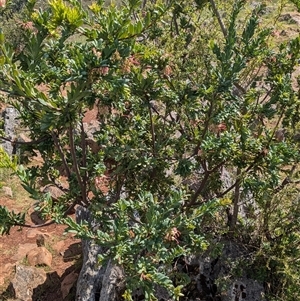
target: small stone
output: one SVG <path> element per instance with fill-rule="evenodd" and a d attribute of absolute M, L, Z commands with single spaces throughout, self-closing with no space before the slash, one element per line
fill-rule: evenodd
<path fill-rule="evenodd" d="M 6 280 L 9 276 L 14 270 L 14 267 L 15 265 L 11 263 L 6 263 L 5 265 L 1 267 L 0 281 L 0 285 L 4 285 Z"/>
<path fill-rule="evenodd" d="M 40 190 L 44 193 L 49 193 L 51 196 L 53 200 L 53 201 L 57 202 L 60 197 L 64 195 L 64 192 L 60 189 L 57 187 L 53 185 L 48 185 L 44 187 Z"/>
<path fill-rule="evenodd" d="M 2 189 L 3 192 L 6 196 L 13 197 L 13 193 L 11 188 L 7 186 L 3 186 Z"/>
<path fill-rule="evenodd" d="M 18 261 L 23 260 L 26 256 L 27 253 L 31 250 L 35 248 L 36 248 L 36 244 L 30 243 L 24 243 L 26 244 L 19 245 L 18 249 L 16 253 L 12 258 L 14 260 Z"/>
<path fill-rule="evenodd" d="M 5 283 L 6 277 L 12 272 L 13 272 L 14 265 L 10 263 L 6 263 L 3 267 L 2 265 L 0 277 L 0 285 L 4 285 Z"/>
<path fill-rule="evenodd" d="M 44 246 L 45 244 L 45 236 L 42 234 L 38 234 L 36 240 L 37 246 L 40 247 Z"/>
<path fill-rule="evenodd" d="M 2 268 L 2 272 L 5 273 L 9 273 L 11 271 L 12 273 L 14 265 L 15 264 L 10 263 L 6 263 Z"/>
<path fill-rule="evenodd" d="M 29 265 L 32 266 L 46 266 L 44 265 L 51 267 L 52 259 L 52 255 L 46 248 L 42 246 L 43 247 L 36 247 L 28 252 L 27 255 L 27 260 Z"/>

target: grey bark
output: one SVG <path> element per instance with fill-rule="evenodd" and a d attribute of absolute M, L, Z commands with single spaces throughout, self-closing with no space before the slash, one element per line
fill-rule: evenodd
<path fill-rule="evenodd" d="M 98 254 L 102 253 L 102 247 L 89 240 L 82 240 L 83 260 L 82 264 L 82 268 L 78 278 L 76 290 L 76 301 L 96 301 L 97 296 L 101 289 L 101 285 L 102 281 L 106 268 L 99 265 L 97 260 Z M 92 224 L 92 218 L 89 210 L 79 205 L 76 209 L 76 220 L 78 224 L 81 221 L 87 221 Z"/>
<path fill-rule="evenodd" d="M 82 268 L 78 278 L 76 290 L 76 301 L 116 301 L 123 283 L 124 274 L 121 268 L 109 261 L 107 265 L 103 266 L 100 266 L 97 261 L 98 254 L 100 254 L 103 250 L 101 246 L 90 240 L 82 240 L 83 259 Z M 87 221 L 93 229 L 96 225 L 89 210 L 79 205 L 76 209 L 76 220 L 78 224 L 82 221 Z"/>
<path fill-rule="evenodd" d="M 122 269 L 116 265 L 114 265 L 110 260 L 107 265 L 102 284 L 101 294 L 100 297 L 100 301 L 113 301 L 118 299 L 118 294 L 121 290 L 123 286 L 123 282 L 122 281 L 124 278 L 124 274 Z"/>

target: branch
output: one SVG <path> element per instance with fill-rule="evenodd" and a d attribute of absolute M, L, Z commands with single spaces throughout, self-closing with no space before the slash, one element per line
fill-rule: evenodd
<path fill-rule="evenodd" d="M 26 142 L 24 141 L 13 140 L 5 137 L 4 136 L 0 136 L 0 139 L 10 142 L 13 145 L 18 144 L 23 145 L 27 145 L 38 144 L 48 139 L 50 138 L 48 137 L 43 137 L 39 139 Z"/>
<path fill-rule="evenodd" d="M 81 129 L 81 138 L 82 156 L 82 165 L 84 169 L 84 174 L 82 178 L 83 184 L 82 182 L 83 188 L 86 194 L 87 189 L 87 185 L 88 177 L 86 166 L 87 166 L 87 152 L 85 134 L 84 128 L 82 120 L 81 121 L 80 125 Z"/>
<path fill-rule="evenodd" d="M 210 104 L 210 106 L 208 112 L 208 116 L 206 120 L 205 121 L 203 133 L 201 138 L 194 150 L 193 155 L 199 154 L 198 153 L 199 149 L 203 140 L 204 139 L 209 127 L 209 123 L 213 110 L 213 102 L 211 99 Z M 213 99 L 216 95 L 214 93 Z"/>
<path fill-rule="evenodd" d="M 225 161 L 223 161 L 217 165 L 213 168 L 209 170 L 206 170 L 204 174 L 204 177 L 200 185 L 197 190 L 191 198 L 189 202 L 186 207 L 188 208 L 194 206 L 196 203 L 198 197 L 201 193 L 205 186 L 208 180 L 210 175 L 213 173 L 223 165 L 225 164 Z"/>
<path fill-rule="evenodd" d="M 210 2 L 213 12 L 215 15 L 217 19 L 223 34 L 225 38 L 226 38 L 228 34 L 220 14 L 217 8 L 214 0 L 210 0 Z"/>
<path fill-rule="evenodd" d="M 45 223 L 36 225 L 24 224 L 16 223 L 12 226 L 18 226 L 28 228 L 39 228 L 48 226 L 55 223 L 55 222 L 56 221 L 52 220 Z"/>
<path fill-rule="evenodd" d="M 193 206 L 196 202 L 198 197 L 204 188 L 209 178 L 210 173 L 209 172 L 205 172 L 204 177 L 202 180 L 200 185 L 197 190 L 191 198 L 189 202 L 186 207 L 188 207 L 188 208 Z"/>
<path fill-rule="evenodd" d="M 221 16 L 218 10 L 214 0 L 210 0 L 210 2 L 213 12 L 215 15 L 218 21 L 220 27 L 223 34 L 224 38 L 227 38 L 228 34 L 227 30 L 225 26 Z M 240 84 L 236 82 L 234 85 L 238 90 L 244 94 L 246 93 L 246 89 L 240 85 Z"/>
<path fill-rule="evenodd" d="M 54 145 L 55 145 L 59 153 L 67 174 L 67 176 L 70 180 L 71 175 L 71 171 L 67 163 L 65 156 L 61 147 L 58 139 L 55 133 L 52 131 L 51 133 L 53 141 L 54 141 Z"/>
<path fill-rule="evenodd" d="M 75 151 L 75 145 L 73 135 L 73 128 L 72 124 L 70 124 L 69 129 L 69 136 L 70 150 L 73 162 L 73 167 L 74 167 L 77 180 L 79 186 L 81 191 L 82 202 L 85 204 L 88 204 L 86 194 L 85 187 L 83 184 L 79 169 L 79 166 Z"/>
<path fill-rule="evenodd" d="M 148 106 L 150 122 L 150 128 L 152 140 L 152 149 L 153 157 L 157 156 L 155 154 L 155 136 L 153 120 L 152 110 L 151 106 L 152 107 L 148 96 L 149 95 L 145 94 L 146 100 L 147 98 Z"/>

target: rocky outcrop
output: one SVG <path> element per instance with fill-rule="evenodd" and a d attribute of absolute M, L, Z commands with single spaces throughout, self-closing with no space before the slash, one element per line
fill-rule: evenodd
<path fill-rule="evenodd" d="M 229 301 L 261 301 L 265 300 L 264 296 L 265 294 L 263 284 L 254 279 L 248 278 L 247 267 L 241 264 L 237 264 L 242 258 L 246 258 L 249 251 L 237 244 L 231 241 L 224 241 L 222 251 L 219 256 L 213 258 L 209 257 L 209 254 L 200 256 L 192 256 L 183 260 L 181 266 L 184 272 L 188 272 L 192 282 L 185 288 L 188 300 L 192 300 L 197 297 L 204 298 L 204 300 Z"/>

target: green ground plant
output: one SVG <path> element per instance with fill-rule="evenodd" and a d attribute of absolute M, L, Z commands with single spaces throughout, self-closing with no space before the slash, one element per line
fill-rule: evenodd
<path fill-rule="evenodd" d="M 80 237 L 91 239 L 105 248 L 98 261 L 104 263 L 111 260 L 122 268 L 125 274 L 123 296 L 124 300 L 132 300 L 132 294 L 138 288 L 143 290 L 147 301 L 155 298 L 155 284 L 164 287 L 175 300 L 185 296 L 181 292 L 190 279 L 182 276 L 175 284 L 173 263 L 177 257 L 200 253 L 207 249 L 212 238 L 221 236 L 255 245 L 258 250 L 249 266 L 256 260 L 265 268 L 259 272 L 264 282 L 272 274 L 283 278 L 281 283 L 276 277 L 269 294 L 292 301 L 296 289 L 294 280 L 298 272 L 292 266 L 292 259 L 299 260 L 297 223 L 299 210 L 291 210 L 292 204 L 297 203 L 299 195 L 295 192 L 287 202 L 288 187 L 295 185 L 299 177 L 299 143 L 297 139 L 299 124 L 299 100 L 298 87 L 291 77 L 299 61 L 300 37 L 285 41 L 275 49 L 269 47 L 270 29 L 261 26 L 267 4 L 250 7 L 247 1 L 228 1 L 224 6 L 222 1 L 127 1 L 124 6 L 106 5 L 100 0 L 85 8 L 77 1 L 52 0 L 47 7 L 36 10 L 34 1 L 29 1 L 22 27 L 23 50 L 18 52 L 4 35 L 0 33 L 0 89 L 20 114 L 21 125 L 28 129 L 31 142 L 23 147 L 32 156 L 38 153 L 43 159 L 43 164 L 24 167 L 11 162 L 6 154 L 1 152 L 2 167 L 11 167 L 20 178 L 24 187 L 37 202 L 37 209 L 56 222 L 65 224 Z M 67 216 L 77 204 L 87 207 L 93 214 L 98 227 L 85 223 L 78 224 Z M 1 233 L 8 233 L 11 225 L 24 225 L 23 216 L 11 214 L 1 206 Z M 53 184 L 65 193 L 56 203 L 52 201 L 50 194 L 40 194 L 39 183 Z M 92 108 L 97 110 L 97 129 L 91 135 L 83 121 L 85 112 Z M 62 177 L 66 178 L 68 185 L 62 185 Z M 101 189 L 103 178 L 107 189 Z M 242 203 L 247 207 L 248 212 L 243 211 Z M 224 174 L 230 174 L 226 182 Z M 285 223 L 278 222 L 284 217 Z"/>

